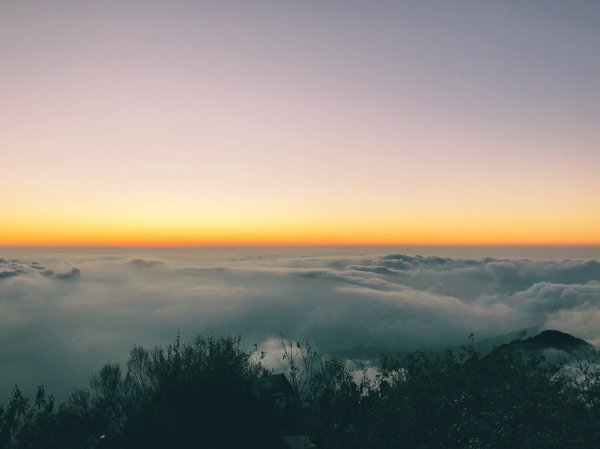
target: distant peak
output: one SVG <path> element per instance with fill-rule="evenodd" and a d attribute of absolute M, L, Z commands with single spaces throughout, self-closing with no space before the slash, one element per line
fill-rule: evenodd
<path fill-rule="evenodd" d="M 586 341 L 564 332 L 556 330 L 544 330 L 538 334 L 523 341 L 522 343 L 529 345 L 538 346 L 551 347 L 559 349 L 571 349 L 592 348 L 592 345 Z"/>
<path fill-rule="evenodd" d="M 530 353 L 543 352 L 547 350 L 556 350 L 573 355 L 583 355 L 593 350 L 593 346 L 586 341 L 564 332 L 556 330 L 545 330 L 531 337 L 523 340 L 517 339 L 496 348 L 497 351 L 521 350 Z"/>

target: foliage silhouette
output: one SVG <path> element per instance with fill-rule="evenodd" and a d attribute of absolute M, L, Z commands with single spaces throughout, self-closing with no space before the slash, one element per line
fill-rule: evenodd
<path fill-rule="evenodd" d="M 200 336 L 190 343 L 182 343 L 178 337 L 171 345 L 150 350 L 134 346 L 124 371 L 117 364 L 107 364 L 91 377 L 89 388 L 75 391 L 67 401 L 59 405 L 40 386 L 34 401 L 24 398 L 17 386 L 6 405 L 0 408 L 0 449 L 77 448 L 281 448 L 280 433 L 284 430 L 308 434 L 317 447 L 334 449 L 395 448 L 427 449 L 448 448 L 600 448 L 600 376 L 596 351 L 588 352 L 589 357 L 564 364 L 552 363 L 518 345 L 508 345 L 484 355 L 470 347 L 438 353 L 417 352 L 399 358 L 384 354 L 375 376 L 367 376 L 367 370 L 357 371 L 344 361 L 322 358 L 310 344 L 282 340 L 284 368 L 295 394 L 287 410 L 252 396 L 249 386 L 252 381 L 273 373 L 263 365 L 264 353 L 244 350 L 239 337 Z M 296 425 L 284 429 L 283 413 Z"/>

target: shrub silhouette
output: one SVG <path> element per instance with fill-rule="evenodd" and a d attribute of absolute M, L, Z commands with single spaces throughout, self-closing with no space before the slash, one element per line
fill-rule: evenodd
<path fill-rule="evenodd" d="M 240 337 L 202 336 L 190 343 L 182 343 L 178 337 L 173 344 L 148 350 L 142 347 L 134 347 L 124 370 L 117 364 L 107 364 L 91 376 L 89 388 L 75 391 L 68 400 L 59 405 L 40 386 L 34 401 L 25 398 L 17 387 L 6 405 L 0 408 L 0 449 L 186 448 L 279 448 L 284 412 L 295 424 L 294 432 L 308 434 L 317 447 L 337 449 L 392 448 L 430 449 L 445 448 L 600 448 L 600 374 L 595 361 L 583 360 L 565 366 L 551 363 L 517 349 L 503 348 L 484 355 L 470 348 L 442 353 L 416 352 L 404 357 L 384 356 L 374 378 L 355 371 L 344 361 L 322 359 L 308 343 L 283 343 L 287 375 L 296 393 L 287 412 L 271 402 L 258 400 L 250 393 L 249 382 L 271 373 L 262 363 L 263 354 L 242 349 Z"/>

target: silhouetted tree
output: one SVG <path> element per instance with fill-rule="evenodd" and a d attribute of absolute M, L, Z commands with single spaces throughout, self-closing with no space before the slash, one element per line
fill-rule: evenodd
<path fill-rule="evenodd" d="M 567 363 L 552 363 L 524 349 L 522 342 L 482 354 L 470 347 L 441 353 L 416 352 L 405 356 L 383 356 L 375 377 L 359 372 L 345 361 L 321 358 L 314 347 L 306 342 L 285 342 L 282 338 L 284 369 L 296 394 L 288 410 L 298 433 L 307 433 L 320 449 L 383 449 L 518 448 L 600 448 L 600 367 L 598 354 L 590 350 L 585 358 L 573 358 Z M 253 397 L 249 383 L 271 373 L 262 363 L 264 353 L 242 349 L 240 337 L 201 336 L 190 343 L 182 343 L 179 337 L 170 345 L 149 350 L 138 346 L 133 348 L 124 372 L 118 364 L 107 364 L 91 376 L 89 388 L 76 391 L 60 406 L 40 386 L 33 402 L 26 398 L 16 386 L 6 406 L 0 407 L 0 449 L 124 449 L 147 448 L 176 449 L 199 448 L 279 448 L 283 409 Z"/>

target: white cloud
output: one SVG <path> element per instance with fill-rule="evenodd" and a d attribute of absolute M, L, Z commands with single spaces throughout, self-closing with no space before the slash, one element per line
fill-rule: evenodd
<path fill-rule="evenodd" d="M 400 255 L 372 256 L 265 256 L 246 254 L 183 256 L 175 251 L 151 257 L 84 255 L 45 256 L 35 260 L 0 260 L 0 367 L 0 394 L 5 396 L 15 382 L 30 388 L 44 382 L 50 391 L 65 393 L 71 386 L 84 383 L 91 371 L 107 361 L 124 360 L 133 344 L 153 345 L 169 343 L 180 328 L 183 338 L 191 338 L 200 333 L 241 333 L 247 344 L 270 342 L 281 333 L 294 338 L 309 338 L 323 350 L 345 348 L 358 345 L 409 349 L 463 343 L 471 331 L 481 338 L 533 325 L 563 329 L 600 343 L 600 263 L 596 261 L 547 261 L 488 259 L 459 259 Z"/>

